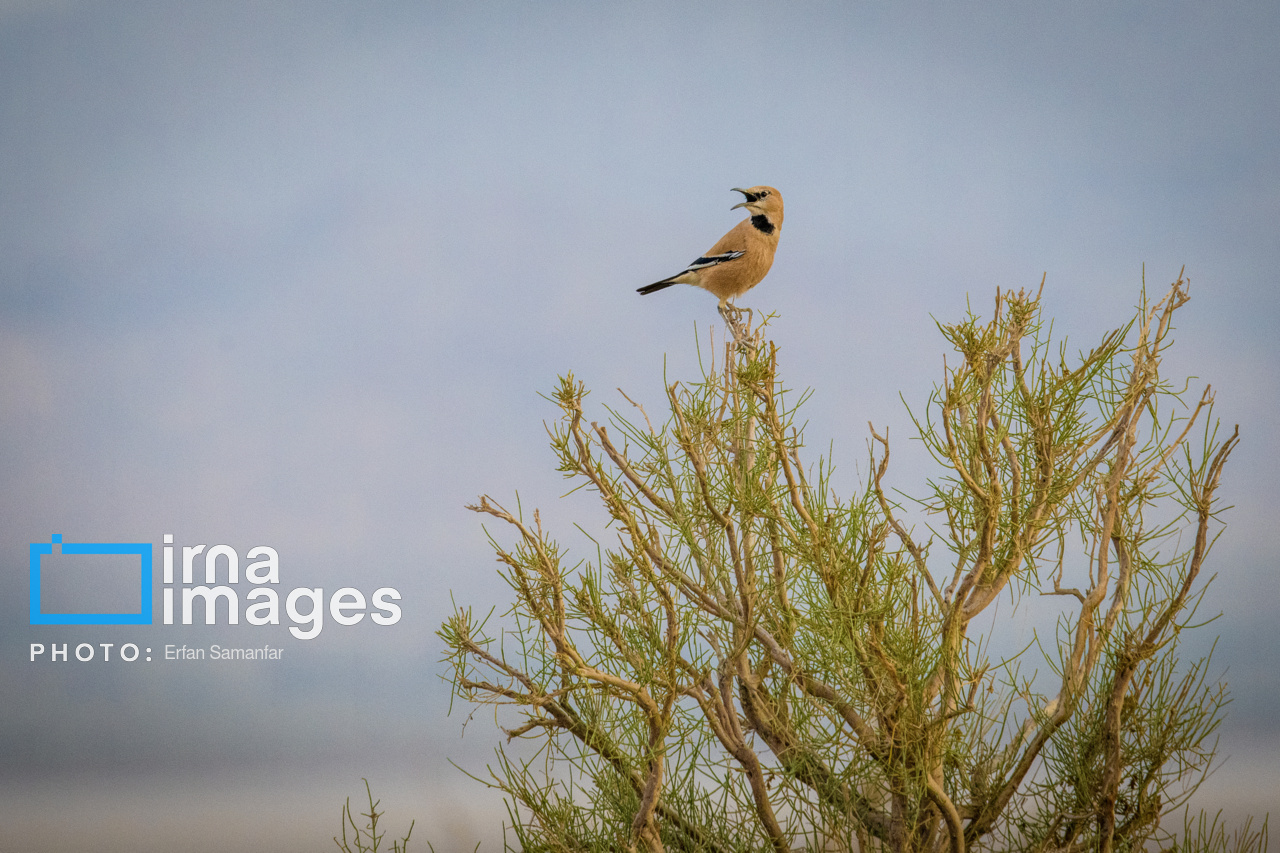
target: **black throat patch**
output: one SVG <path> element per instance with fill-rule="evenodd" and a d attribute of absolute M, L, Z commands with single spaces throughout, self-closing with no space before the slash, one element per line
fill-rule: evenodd
<path fill-rule="evenodd" d="M 767 235 L 774 234 L 775 227 L 764 214 L 756 214 L 751 217 L 751 222 L 754 228 Z"/>

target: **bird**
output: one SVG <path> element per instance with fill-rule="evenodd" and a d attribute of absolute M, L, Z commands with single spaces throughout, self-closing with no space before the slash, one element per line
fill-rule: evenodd
<path fill-rule="evenodd" d="M 755 186 L 747 189 L 733 188 L 733 192 L 743 193 L 745 200 L 730 209 L 745 208 L 752 215 L 736 225 L 706 252 L 678 274 L 636 289 L 639 294 L 646 295 L 677 284 L 688 284 L 703 288 L 718 297 L 720 313 L 724 313 L 727 301 L 748 291 L 764 278 L 772 266 L 783 220 L 783 200 L 777 189 L 767 186 Z"/>

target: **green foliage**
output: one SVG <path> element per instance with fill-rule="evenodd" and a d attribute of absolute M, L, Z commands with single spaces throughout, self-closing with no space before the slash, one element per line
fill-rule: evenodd
<path fill-rule="evenodd" d="M 377 808 L 380 802 L 373 799 L 368 779 L 364 779 L 369 807 L 369 811 L 360 815 L 367 820 L 363 826 L 357 825 L 350 807 L 350 798 L 346 800 L 342 810 L 341 831 L 341 840 L 335 835 L 334 842 L 343 853 L 377 853 L 381 849 L 385 831 L 379 832 L 378 825 L 385 812 L 379 812 Z M 409 829 L 400 841 L 393 841 L 392 853 L 407 853 L 409 840 L 415 822 L 411 822 Z M 348 826 L 352 834 L 348 840 Z"/>
<path fill-rule="evenodd" d="M 582 384 L 565 376 L 552 396 L 562 415 L 550 436 L 563 475 L 597 494 L 610 520 L 594 561 L 573 564 L 540 524 L 483 496 L 473 509 L 498 519 L 515 534 L 513 544 L 491 540 L 515 595 L 510 628 L 495 638 L 464 608 L 441 628 L 459 697 L 516 709 L 507 736 L 536 741 L 535 757 L 517 761 L 501 749 L 487 782 L 506 792 L 521 850 L 1074 850 L 1132 850 L 1175 841 L 1160 821 L 1190 798 L 1209 768 L 1226 689 L 1207 675 L 1208 660 L 1183 665 L 1177 651 L 1205 589 L 1200 570 L 1221 527 L 1216 489 L 1237 435 L 1220 438 L 1208 389 L 1194 402 L 1158 373 L 1175 311 L 1188 300 L 1181 278 L 1164 298 L 1075 358 L 1050 338 L 1033 294 L 998 294 L 994 316 L 939 326 L 961 357 L 916 417 L 916 427 L 938 467 L 922 499 L 895 498 L 887 486 L 890 441 L 873 430 L 869 478 L 851 499 L 833 493 L 829 460 L 806 466 L 796 397 L 779 380 L 777 351 L 763 333 L 728 316 L 735 340 L 698 383 L 670 385 L 663 424 L 611 410 L 607 426 L 586 419 Z M 991 656 L 991 644 L 1014 620 L 979 622 L 1003 596 L 1018 613 L 1030 594 L 1061 596 L 1056 629 L 1025 652 Z M 1179 849 L 1219 849 L 1217 829 L 1189 827 Z M 1035 654 L 1051 673 L 1024 678 L 1022 668 Z M 1264 831 L 1238 837 L 1240 851 L 1265 845 Z M 908 521 L 908 511 L 925 518 L 926 539 Z"/>

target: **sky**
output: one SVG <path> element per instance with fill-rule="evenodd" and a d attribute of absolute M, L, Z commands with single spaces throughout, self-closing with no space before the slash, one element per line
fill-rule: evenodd
<path fill-rule="evenodd" d="M 464 507 L 479 494 L 539 507 L 552 530 L 605 522 L 561 481 L 542 426 L 556 411 L 542 396 L 569 370 L 589 386 L 595 407 L 622 402 L 616 388 L 658 410 L 665 377 L 691 379 L 717 319 L 713 297 L 689 287 L 640 298 L 634 288 L 676 273 L 740 219 L 730 187 L 772 184 L 785 195 L 787 215 L 773 272 L 739 304 L 779 315 L 771 327 L 789 386 L 814 389 L 806 410 L 809 446 L 834 452 L 848 492 L 858 483 L 869 421 L 889 430 L 902 483 L 924 480 L 904 403 L 925 401 L 949 351 L 935 324 L 991 310 L 996 290 L 1039 287 L 1056 333 L 1084 350 L 1129 318 L 1143 287 L 1160 294 L 1184 267 L 1192 285 L 1164 370 L 1216 389 L 1216 415 L 1243 435 L 1221 487 L 1230 523 L 1212 559 L 1215 662 L 1235 696 L 1221 733 L 1222 767 L 1202 792 L 1203 807 L 1260 815 L 1280 800 L 1280 641 L 1274 632 L 1280 457 L 1276 411 L 1280 177 L 1280 7 L 1266 3 L 361 3 L 303 2 L 191 4 L 10 0 L 0 3 L 0 677 L 0 850 L 316 850 L 332 844 L 341 803 L 370 780 L 392 823 L 444 851 L 499 848 L 502 800 L 451 764 L 481 773 L 500 737 L 491 717 L 451 702 L 437 629 L 456 604 L 501 612 L 509 601 L 479 519 Z M 394 625 L 325 623 L 315 639 L 297 640 L 282 626 L 71 626 L 28 623 L 29 545 L 78 542 L 175 543 L 276 549 L 282 588 L 396 589 L 403 616 Z M 31 643 L 103 644 L 281 646 L 280 662 L 30 661 Z"/>

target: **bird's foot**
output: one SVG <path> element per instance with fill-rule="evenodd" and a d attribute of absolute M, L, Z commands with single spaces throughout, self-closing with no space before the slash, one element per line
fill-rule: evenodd
<path fill-rule="evenodd" d="M 733 336 L 736 343 L 740 345 L 751 345 L 753 337 L 753 322 L 754 318 L 752 310 L 748 308 L 743 309 L 722 300 L 718 306 L 718 311 L 724 320 L 728 329 Z"/>

